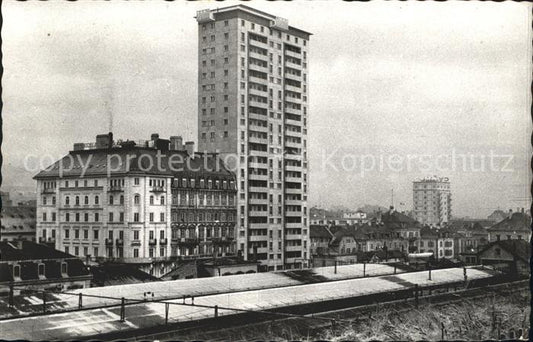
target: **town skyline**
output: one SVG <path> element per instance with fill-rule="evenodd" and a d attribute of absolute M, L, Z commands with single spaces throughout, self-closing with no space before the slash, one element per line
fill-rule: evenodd
<path fill-rule="evenodd" d="M 377 4 L 340 4 L 329 9 L 324 4 L 296 2 L 284 5 L 255 3 L 250 5 L 290 19 L 290 23 L 316 34 L 311 38 L 310 83 L 310 206 L 361 206 L 367 203 L 388 206 L 393 188 L 397 203 L 406 203 L 406 210 L 412 210 L 412 180 L 433 174 L 449 177 L 452 185 L 452 214 L 460 216 L 483 217 L 495 210 L 528 206 L 530 177 L 528 162 L 531 148 L 527 145 L 531 126 L 529 115 L 529 73 L 528 7 L 520 4 L 443 4 L 441 10 L 422 4 L 381 5 Z M 4 46 L 4 133 L 4 185 L 34 185 L 31 179 L 37 172 L 23 172 L 23 160 L 28 154 L 62 156 L 72 149 L 72 143 L 91 141 L 94 135 L 112 130 L 117 138 L 143 139 L 156 132 L 163 136 L 178 135 L 196 142 L 197 92 L 196 10 L 210 7 L 208 3 L 132 5 L 108 4 L 18 4 L 2 3 L 3 11 L 8 13 L 3 28 Z M 487 168 L 478 172 L 475 167 L 438 172 L 436 168 L 395 171 L 389 168 L 371 170 L 364 176 L 359 169 L 321 167 L 325 157 L 334 153 L 334 164 L 340 166 L 345 155 L 372 156 L 378 164 L 381 157 L 416 155 L 445 156 L 454 153 L 475 156 L 477 170 L 483 157 Z M 490 154 L 513 156 L 510 166 L 511 172 L 488 172 Z M 313 13 L 321 11 L 338 20 L 335 25 L 327 25 L 314 15 L 307 19 L 304 9 Z M 417 30 L 434 30 L 435 38 L 422 40 Z M 381 22 L 371 30 L 365 26 L 370 20 Z M 15 23 L 23 19 L 29 24 L 22 30 Z M 23 68 L 25 75 L 14 75 Z M 340 102 L 337 94 L 346 94 Z M 80 20 L 88 25 L 77 25 Z"/>

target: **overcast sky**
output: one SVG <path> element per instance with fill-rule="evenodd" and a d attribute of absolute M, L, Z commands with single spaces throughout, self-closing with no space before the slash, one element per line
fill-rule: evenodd
<path fill-rule="evenodd" d="M 499 208 L 529 207 L 528 196 L 531 121 L 530 116 L 531 47 L 530 6 L 524 3 L 458 2 L 433 3 L 423 2 L 265 2 L 253 1 L 245 4 L 290 20 L 288 24 L 313 33 L 310 45 L 310 100 L 309 121 L 310 205 L 357 207 L 366 203 L 390 206 L 393 188 L 395 206 L 408 211 L 412 205 L 412 182 L 415 178 L 433 175 L 448 176 L 452 184 L 454 214 L 482 217 Z M 196 140 L 197 52 L 197 23 L 193 17 L 198 9 L 223 7 L 237 2 L 5 2 L 2 6 L 3 76 L 3 174 L 6 185 L 33 185 L 32 172 L 24 171 L 23 161 L 27 154 L 60 156 L 66 154 L 75 142 L 92 142 L 96 134 L 108 132 L 111 123 L 116 138 L 145 139 L 155 131 L 162 136 L 181 135 L 188 140 Z M 461 166 L 463 158 L 453 168 L 450 157 L 454 155 L 473 155 L 474 165 Z M 380 159 L 394 158 L 397 164 L 378 168 Z M 417 158 L 428 155 L 430 168 L 423 168 Z M 413 161 L 409 171 L 405 162 L 409 154 Z M 497 156 L 490 170 L 490 154 Z M 374 170 L 366 170 L 374 160 Z M 485 171 L 477 171 L 483 163 Z"/>

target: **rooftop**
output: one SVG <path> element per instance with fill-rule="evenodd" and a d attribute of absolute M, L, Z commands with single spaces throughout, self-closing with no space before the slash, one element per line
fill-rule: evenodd
<path fill-rule="evenodd" d="M 19 241 L 17 242 L 0 242 L 0 261 L 8 261 L 31 260 L 47 259 L 70 258 L 75 258 L 74 256 L 44 245 L 29 241 Z"/>
<path fill-rule="evenodd" d="M 97 142 L 89 148 L 81 147 L 80 144 L 74 144 L 77 148 L 64 157 L 36 175 L 33 179 L 41 179 L 63 177 L 100 176 L 132 174 L 140 175 L 142 174 L 168 176 L 195 175 L 200 174 L 233 179 L 233 175 L 225 166 L 220 158 L 216 154 L 208 153 L 193 153 L 191 148 L 187 149 L 181 145 L 176 147 L 173 141 L 158 138 L 158 136 L 151 140 L 151 144 L 138 145 L 132 141 L 119 143 L 113 142 L 111 132 L 108 140 L 100 137 L 104 135 L 97 136 Z"/>
<path fill-rule="evenodd" d="M 512 239 L 510 240 L 503 240 L 497 241 L 490 243 L 483 248 L 478 254 L 480 254 L 492 247 L 496 246 L 500 247 L 508 252 L 514 256 L 522 260 L 527 263 L 529 263 L 531 255 L 531 246 L 529 242 L 525 240 Z"/>
<path fill-rule="evenodd" d="M 531 232 L 531 219 L 528 214 L 517 212 L 508 217 L 488 228 L 488 231 L 508 231 L 513 232 L 511 231 Z"/>
<path fill-rule="evenodd" d="M 296 31 L 303 34 L 308 36 L 312 35 L 312 33 L 296 28 L 292 26 L 288 26 L 288 21 L 280 17 L 275 16 L 269 13 L 261 11 L 251 7 L 244 5 L 241 4 L 219 8 L 213 9 L 207 9 L 199 11 L 196 18 L 198 19 L 201 15 L 203 13 L 209 12 L 214 14 L 230 12 L 235 11 L 241 11 L 252 15 L 261 18 L 271 21 L 279 20 L 280 19 L 287 23 L 288 30 Z M 281 29 L 279 26 L 275 28 Z"/>
<path fill-rule="evenodd" d="M 326 226 L 322 225 L 311 225 L 310 228 L 310 237 L 311 239 L 316 238 L 332 238 L 333 236 L 329 229 Z"/>

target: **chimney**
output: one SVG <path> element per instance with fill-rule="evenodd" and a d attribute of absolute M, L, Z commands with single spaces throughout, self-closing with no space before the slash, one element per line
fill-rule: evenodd
<path fill-rule="evenodd" d="M 73 150 L 75 151 L 84 150 L 85 146 L 85 144 L 83 143 L 74 143 L 74 145 Z"/>
<path fill-rule="evenodd" d="M 159 139 L 159 134 L 157 133 L 152 133 L 151 135 L 151 139 L 149 140 L 156 141 Z"/>
<path fill-rule="evenodd" d="M 185 149 L 190 157 L 192 157 L 194 153 L 194 143 L 195 142 L 189 141 L 185 143 Z"/>
<path fill-rule="evenodd" d="M 108 148 L 112 148 L 113 146 L 113 134 L 114 133 L 110 132 L 108 134 Z"/>
<path fill-rule="evenodd" d="M 102 149 L 109 148 L 110 146 L 109 141 L 110 143 L 110 136 L 112 140 L 112 134 L 100 134 L 96 136 L 96 143 L 95 145 L 96 149 Z"/>
<path fill-rule="evenodd" d="M 170 139 L 170 150 L 178 151 L 182 151 L 183 149 L 183 140 L 181 136 L 171 136 Z"/>
<path fill-rule="evenodd" d="M 521 213 L 524 214 L 524 208 L 522 206 L 521 211 Z"/>
<path fill-rule="evenodd" d="M 509 209 L 508 219 L 509 218 L 511 218 L 513 212 L 512 209 Z"/>
<path fill-rule="evenodd" d="M 158 139 L 154 142 L 156 149 L 157 149 L 164 153 L 169 151 L 169 147 L 170 141 L 166 139 Z"/>

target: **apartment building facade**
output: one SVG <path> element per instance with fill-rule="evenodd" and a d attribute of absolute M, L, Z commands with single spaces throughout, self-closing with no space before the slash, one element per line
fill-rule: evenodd
<path fill-rule="evenodd" d="M 308 121 L 309 33 L 288 25 L 288 20 L 241 5 L 197 12 L 198 32 L 198 135 L 200 151 L 218 152 L 221 156 L 228 157 L 227 165 L 236 173 L 238 192 L 237 204 L 238 212 L 236 237 L 238 250 L 246 260 L 260 260 L 262 270 L 276 270 L 298 268 L 307 264 L 309 259 L 309 217 L 307 205 L 308 188 L 307 131 Z"/>
<path fill-rule="evenodd" d="M 153 134 L 150 140 L 135 143 L 130 141 L 118 143 L 109 135 L 98 135 L 96 143 L 87 144 L 77 143 L 69 154 L 35 176 L 39 196 L 36 210 L 37 222 L 36 234 L 39 242 L 53 243 L 57 249 L 81 258 L 89 258 L 94 260 L 136 264 L 141 269 L 153 275 L 160 276 L 171 270 L 179 258 L 224 255 L 234 254 L 233 239 L 236 213 L 235 200 L 236 192 L 234 175 L 223 166 L 216 155 L 193 154 L 191 142 L 184 147 L 180 137 L 171 137 L 170 141 Z M 217 238 L 231 242 L 212 247 Z"/>
<path fill-rule="evenodd" d="M 452 206 L 452 201 L 450 183 L 448 177 L 431 177 L 418 180 L 413 181 L 413 212 L 416 220 L 422 224 L 435 225 L 433 226 L 446 224 L 451 220 Z"/>

